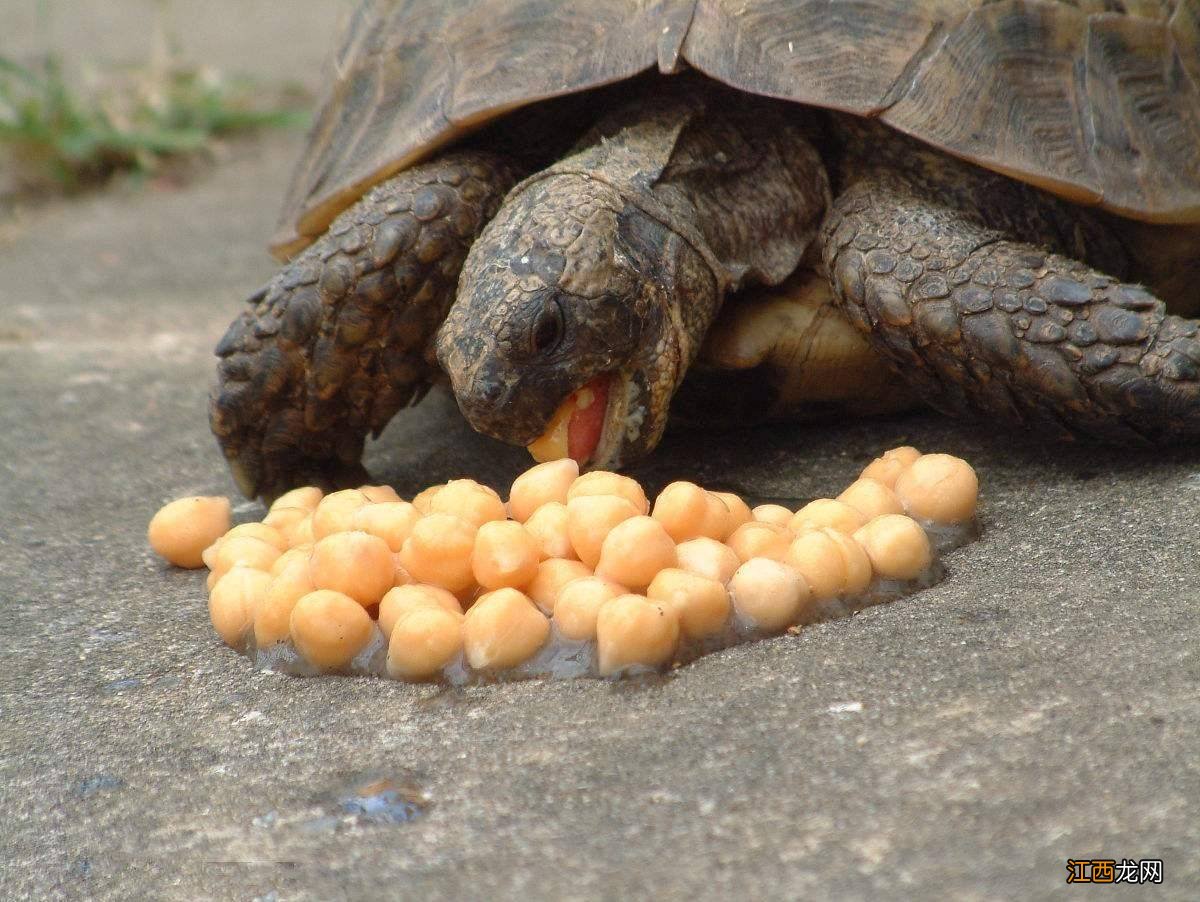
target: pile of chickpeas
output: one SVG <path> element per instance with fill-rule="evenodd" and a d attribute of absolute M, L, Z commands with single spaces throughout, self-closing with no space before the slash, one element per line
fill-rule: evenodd
<path fill-rule="evenodd" d="M 191 497 L 168 503 L 149 525 L 149 543 L 165 560 L 184 568 L 208 567 L 209 610 L 213 627 L 228 645 L 272 661 L 295 660 L 305 672 L 383 672 L 395 679 L 464 681 L 520 676 L 618 675 L 660 669 L 738 641 L 779 633 L 830 614 L 898 597 L 933 581 L 937 552 L 974 536 L 978 482 L 972 467 L 959 458 L 901 447 L 877 457 L 839 497 L 818 499 L 795 511 L 773 503 L 751 508 L 735 494 L 707 490 L 691 482 L 670 483 L 651 503 L 638 481 L 604 470 L 583 473 L 570 458 L 537 464 L 514 480 L 506 503 L 493 489 L 466 478 L 431 487 L 406 502 L 386 485 L 324 493 L 316 487 L 297 488 L 276 499 L 262 521 L 232 526 L 229 500 L 219 497 Z"/>

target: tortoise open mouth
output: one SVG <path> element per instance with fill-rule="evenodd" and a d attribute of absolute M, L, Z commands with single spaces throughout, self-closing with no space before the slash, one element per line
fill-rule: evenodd
<path fill-rule="evenodd" d="M 583 467 L 619 467 L 633 413 L 639 421 L 644 415 L 634 396 L 639 393 L 632 375 L 621 373 L 605 373 L 596 377 L 567 397 L 552 416 L 544 433 L 526 448 L 537 461 L 544 461 L 572 457 Z"/>

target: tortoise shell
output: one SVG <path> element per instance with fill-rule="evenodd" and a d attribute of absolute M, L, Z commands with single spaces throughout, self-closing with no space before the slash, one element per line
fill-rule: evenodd
<path fill-rule="evenodd" d="M 332 82 L 290 185 L 273 251 L 286 258 L 322 233 L 334 217 L 369 188 L 505 112 L 538 101 L 612 84 L 653 68 L 671 74 L 689 66 L 737 89 L 874 118 L 956 156 L 1033 184 L 1073 201 L 1148 222 L 1200 223 L 1200 0 L 619 0 L 365 0 L 355 14 L 336 59 Z"/>

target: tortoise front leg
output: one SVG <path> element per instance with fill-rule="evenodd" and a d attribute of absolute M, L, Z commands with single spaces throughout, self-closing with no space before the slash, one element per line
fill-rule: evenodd
<path fill-rule="evenodd" d="M 843 309 L 923 397 L 938 408 L 1031 426 L 1061 437 L 1079 435 L 1114 440 L 1169 441 L 1200 437 L 1200 347 L 1196 322 L 1167 314 L 1163 303 L 1140 286 L 1120 282 L 1124 253 L 1099 219 L 1028 187 L 927 153 L 913 152 L 909 168 L 851 164 L 847 185 L 834 203 L 822 229 L 824 264 Z M 1075 258 L 1103 261 L 1107 273 Z"/>
<path fill-rule="evenodd" d="M 375 188 L 333 222 L 328 232 L 284 267 L 249 303 L 218 344 L 218 381 L 210 399 L 210 422 L 241 490 L 248 496 L 273 497 L 298 484 L 346 486 L 366 481 L 361 459 L 366 434 L 380 432 L 397 410 L 422 398 L 437 370 L 429 345 L 455 296 L 459 273 L 470 245 L 517 179 L 515 170 L 498 156 L 476 151 L 452 153 L 404 172 Z"/>

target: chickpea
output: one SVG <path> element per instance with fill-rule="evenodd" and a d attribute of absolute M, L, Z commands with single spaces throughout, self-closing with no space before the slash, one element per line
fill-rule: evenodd
<path fill-rule="evenodd" d="M 292 640 L 301 656 L 312 665 L 323 670 L 332 670 L 344 667 L 369 644 L 376 628 L 368 613 L 355 599 L 332 590 L 319 590 L 302 596 L 295 604 L 290 617 L 289 630 Z"/>
<path fill-rule="evenodd" d="M 534 603 L 544 612 L 548 614 L 553 613 L 562 588 L 573 580 L 594 575 L 591 570 L 580 561 L 551 558 L 543 561 L 539 564 L 537 574 L 525 590 Z"/>
<path fill-rule="evenodd" d="M 763 522 L 779 526 L 788 527 L 794 515 L 788 508 L 777 504 L 765 504 L 754 507 L 751 512 L 753 519 L 758 522 Z"/>
<path fill-rule="evenodd" d="M 719 582 L 678 568 L 666 568 L 659 572 L 649 586 L 646 593 L 649 600 L 660 602 L 674 608 L 683 636 L 690 639 L 701 639 L 722 632 L 730 614 L 730 601 L 725 586 Z"/>
<path fill-rule="evenodd" d="M 517 666 L 529 659 L 545 644 L 550 632 L 549 620 L 528 597 L 516 589 L 504 588 L 486 594 L 479 598 L 466 614 L 464 625 L 465 650 L 468 663 L 476 670 L 494 669 L 499 670 Z"/>
<path fill-rule="evenodd" d="M 156 553 L 173 565 L 195 570 L 203 565 L 202 553 L 230 529 L 231 507 L 228 498 L 213 496 L 193 496 L 172 501 L 158 510 L 151 519 L 147 532 L 149 544 Z"/>
<path fill-rule="evenodd" d="M 677 648 L 680 631 L 679 619 L 673 607 L 657 602 L 652 602 L 642 595 L 626 594 L 604 603 L 597 614 L 597 646 L 600 675 L 609 676 L 633 666 L 659 667 L 669 663 Z"/>
<path fill-rule="evenodd" d="M 520 522 L 504 520 L 484 523 L 478 530 L 471 560 L 474 577 L 481 587 L 492 590 L 508 587 L 519 588 L 531 582 L 537 574 L 541 555 L 537 541 Z"/>
<path fill-rule="evenodd" d="M 573 498 L 567 504 L 567 525 L 568 535 L 576 556 L 590 568 L 597 567 L 604 541 L 615 526 L 620 523 L 638 516 L 637 508 L 626 499 L 615 495 L 589 495 Z"/>
<path fill-rule="evenodd" d="M 511 486 L 508 505 L 513 519 L 525 523 L 538 510 L 548 503 L 555 502 L 565 506 L 570 487 L 579 476 L 579 464 L 571 458 L 563 458 L 536 465 L 518 476 Z"/>
<path fill-rule="evenodd" d="M 570 486 L 567 496 L 567 503 L 578 497 L 601 495 L 614 495 L 624 498 L 634 506 L 639 514 L 649 513 L 649 504 L 643 489 L 634 479 L 610 472 L 597 470 L 586 473 L 578 477 Z"/>
<path fill-rule="evenodd" d="M 803 576 L 794 567 L 769 559 L 757 558 L 748 561 L 741 566 L 730 582 L 729 589 L 733 605 L 739 616 L 754 628 L 770 632 L 780 631 L 796 621 L 810 598 L 809 588 Z"/>
<path fill-rule="evenodd" d="M 318 504 L 312 515 L 312 530 L 315 541 L 338 532 L 348 531 L 354 528 L 354 518 L 360 508 L 370 503 L 364 494 L 354 489 L 346 489 L 326 495 Z"/>
<path fill-rule="evenodd" d="M 918 523 L 905 515 L 889 514 L 874 518 L 854 534 L 854 538 L 860 543 L 870 559 L 875 571 L 885 579 L 907 580 L 916 578 L 926 571 L 932 562 L 932 551 L 928 537 Z"/>
<path fill-rule="evenodd" d="M 754 558 L 763 557 L 782 562 L 786 557 L 790 545 L 794 538 L 793 533 L 785 527 L 752 521 L 737 528 L 727 540 L 727 544 L 742 562 Z"/>
<path fill-rule="evenodd" d="M 279 530 L 260 522 L 250 522 L 236 525 L 223 536 L 222 541 L 244 536 L 251 536 L 262 540 L 273 546 L 282 553 L 289 549 L 289 543 Z"/>
<path fill-rule="evenodd" d="M 428 487 L 419 493 L 413 498 L 411 503 L 423 516 L 431 513 L 431 506 L 433 498 L 445 487 L 445 483 Z"/>
<path fill-rule="evenodd" d="M 443 513 L 434 513 L 424 517 L 416 523 L 401 549 L 401 563 L 416 582 L 442 587 L 456 594 L 468 589 L 475 584 L 471 562 L 477 530 L 469 523 L 455 516 Z"/>
<path fill-rule="evenodd" d="M 456 516 L 476 528 L 489 521 L 504 520 L 507 516 L 503 502 L 494 490 L 468 478 L 449 481 L 430 501 L 430 514 L 442 513 Z"/>
<path fill-rule="evenodd" d="M 359 531 L 332 534 L 318 541 L 314 546 L 309 563 L 310 578 L 317 589 L 333 590 L 354 599 L 365 608 L 377 604 L 394 583 L 394 560 L 386 542 L 378 537 Z"/>
<path fill-rule="evenodd" d="M 869 519 L 856 508 L 840 500 L 822 498 L 811 502 L 798 510 L 787 525 L 793 532 L 798 534 L 812 528 L 830 527 L 848 534 L 862 526 Z"/>
<path fill-rule="evenodd" d="M 813 530 L 800 534 L 790 546 L 785 562 L 799 572 L 804 579 L 814 599 L 824 600 L 836 597 L 843 592 L 848 580 L 846 558 L 842 551 L 841 546 L 822 530 Z"/>
<path fill-rule="evenodd" d="M 358 491 L 362 493 L 370 503 L 394 503 L 402 500 L 393 487 L 386 485 L 364 485 L 359 487 Z"/>
<path fill-rule="evenodd" d="M 242 566 L 234 566 L 218 580 L 212 589 L 209 599 L 210 619 L 217 633 L 227 645 L 238 649 L 242 646 L 253 623 L 256 609 L 266 595 L 273 578 L 265 571 Z"/>
<path fill-rule="evenodd" d="M 743 499 L 734 493 L 724 492 L 710 492 L 714 497 L 721 501 L 724 507 L 722 518 L 723 523 L 720 534 L 713 537 L 724 541 L 739 527 L 753 520 L 752 511 Z"/>
<path fill-rule="evenodd" d="M 243 535 L 221 541 L 217 546 L 212 568 L 218 579 L 233 567 L 239 565 L 261 570 L 268 571 L 281 554 L 278 548 L 252 536 Z"/>
<path fill-rule="evenodd" d="M 286 534 L 292 547 L 310 546 L 315 544 L 316 538 L 313 529 L 313 515 L 309 516 L 300 521 Z"/>
<path fill-rule="evenodd" d="M 394 588 L 384 595 L 379 607 L 378 623 L 385 637 L 390 637 L 396 624 L 410 612 L 422 607 L 433 607 L 456 616 L 461 622 L 463 615 L 463 609 L 457 598 L 448 591 L 431 586 L 407 585 Z"/>
<path fill-rule="evenodd" d="M 677 560 L 676 567 L 716 581 L 723 585 L 727 583 L 741 563 L 736 553 L 725 544 L 709 537 L 699 537 L 679 544 L 676 549 Z"/>
<path fill-rule="evenodd" d="M 929 454 L 918 458 L 896 481 L 896 493 L 907 512 L 912 516 L 940 523 L 960 523 L 970 520 L 975 514 L 978 492 L 978 479 L 974 469 L 964 460 L 947 454 Z"/>
<path fill-rule="evenodd" d="M 873 578 L 874 574 L 870 558 L 856 539 L 837 530 L 826 527 L 820 530 L 837 545 L 844 562 L 846 575 L 841 594 L 858 595 L 866 591 Z"/>
<path fill-rule="evenodd" d="M 271 566 L 269 571 L 272 576 L 278 576 L 288 565 L 297 560 L 301 560 L 307 563 L 312 551 L 312 546 L 302 546 L 289 549 L 279 556 Z"/>
<path fill-rule="evenodd" d="M 395 587 L 413 584 L 415 581 L 404 567 L 401 560 L 401 555 L 398 551 L 393 553 L 394 571 L 394 575 L 393 586 Z"/>
<path fill-rule="evenodd" d="M 596 570 L 597 575 L 633 589 L 645 589 L 660 570 L 677 565 L 676 545 L 660 522 L 645 515 L 631 518 L 615 525 L 604 540 Z"/>
<path fill-rule="evenodd" d="M 305 520 L 311 522 L 311 510 L 299 507 L 273 507 L 262 522 L 266 525 L 278 531 L 288 543 L 289 547 L 296 545 L 294 538 L 295 532 Z"/>
<path fill-rule="evenodd" d="M 578 557 L 570 540 L 568 527 L 569 519 L 566 505 L 559 502 L 547 502 L 534 511 L 524 522 L 525 529 L 533 536 L 539 547 L 541 558 L 563 558 L 570 559 Z"/>
<path fill-rule="evenodd" d="M 271 582 L 263 600 L 254 612 L 253 624 L 256 643 L 260 649 L 285 640 L 289 637 L 291 612 L 300 598 L 316 590 L 310 577 L 307 559 L 294 558 Z"/>
<path fill-rule="evenodd" d="M 559 631 L 565 638 L 580 641 L 595 639 L 597 615 L 600 608 L 604 603 L 618 596 L 623 590 L 606 580 L 591 575 L 572 580 L 562 587 L 554 606 L 553 619 Z"/>
<path fill-rule="evenodd" d="M 902 446 L 887 451 L 881 456 L 873 460 L 861 473 L 861 477 L 874 479 L 894 490 L 897 478 L 917 459 L 922 455 L 916 448 L 909 446 Z"/>
<path fill-rule="evenodd" d="M 425 607 L 411 611 L 396 624 L 390 635 L 387 659 L 387 669 L 390 676 L 397 679 L 414 680 L 427 680 L 435 677 L 462 652 L 464 645 L 464 630 L 462 619 L 440 608 Z"/>
<path fill-rule="evenodd" d="M 310 513 L 314 510 L 323 498 L 325 493 L 318 487 L 314 486 L 307 486 L 293 489 L 279 496 L 270 506 L 270 513 L 280 509 L 294 507 L 303 509 Z"/>
<path fill-rule="evenodd" d="M 411 503 L 400 501 L 391 501 L 368 504 L 358 509 L 352 519 L 353 528 L 372 534 L 384 540 L 392 552 L 399 552 L 421 515 Z"/>
<path fill-rule="evenodd" d="M 853 483 L 838 496 L 839 500 L 856 509 L 868 519 L 884 514 L 903 512 L 903 507 L 893 491 L 883 484 L 873 479 L 861 478 Z"/>
<path fill-rule="evenodd" d="M 670 484 L 661 491 L 655 501 L 652 517 L 661 523 L 673 540 L 679 542 L 699 537 L 707 537 L 720 540 L 724 538 L 723 531 L 728 524 L 729 512 L 726 504 L 714 494 L 691 482 L 679 481 Z"/>

